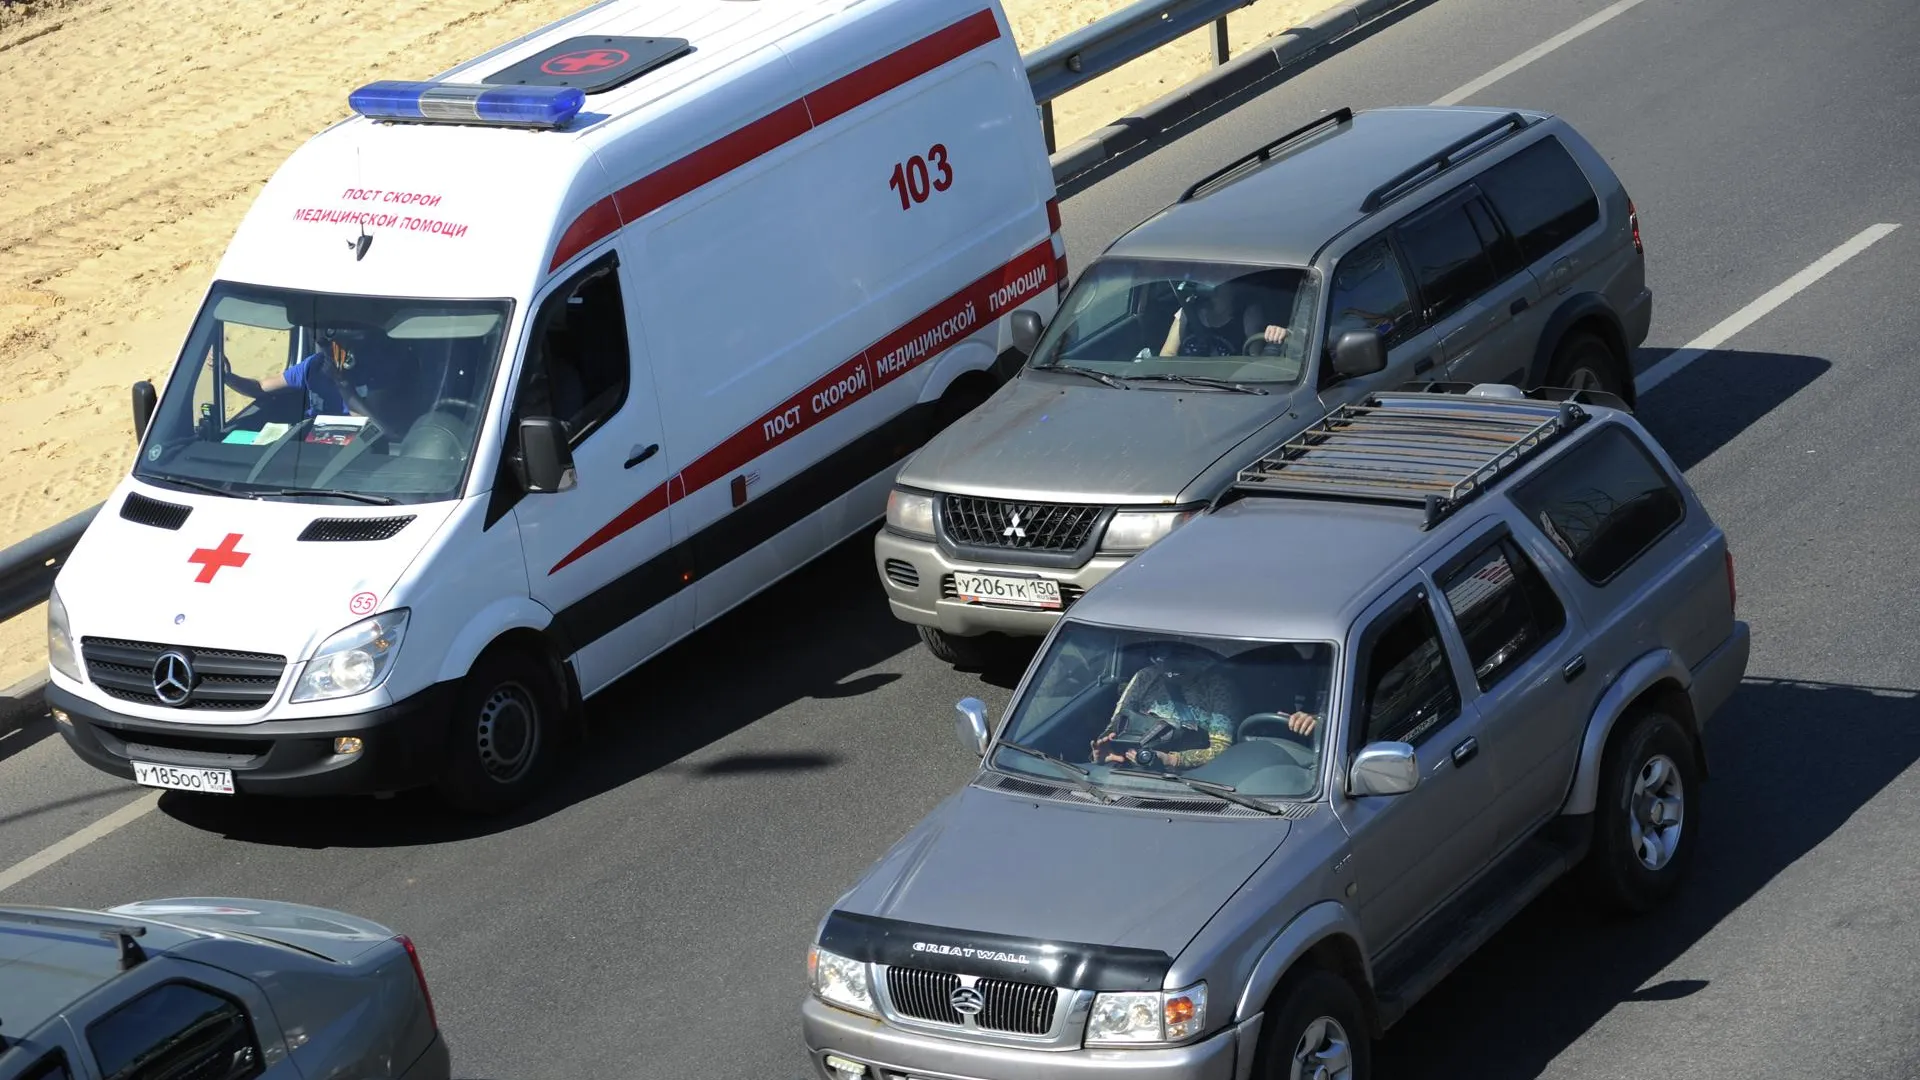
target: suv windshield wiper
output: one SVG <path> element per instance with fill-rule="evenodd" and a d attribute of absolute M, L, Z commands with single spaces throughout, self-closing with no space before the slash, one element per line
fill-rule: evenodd
<path fill-rule="evenodd" d="M 1269 391 L 1241 383 L 1208 377 L 1168 373 L 1157 373 L 1148 375 L 1122 376 L 1128 381 L 1157 381 L 1176 382 L 1237 392 L 1264 395 Z"/>
<path fill-rule="evenodd" d="M 1268 803 L 1239 794 L 1233 787 L 1169 772 L 1124 769 L 1117 768 L 1110 770 L 1110 775 L 1139 776 L 1165 780 L 1182 784 L 1194 790 L 1217 795 L 1229 801 L 1273 815 L 1282 813 L 1281 809 Z"/>
<path fill-rule="evenodd" d="M 220 496 L 253 499 L 258 497 L 253 493 L 227 489 L 206 482 L 160 474 L 136 474 L 139 479 L 161 484 L 169 484 Z"/>
<path fill-rule="evenodd" d="M 397 505 L 397 500 L 383 495 L 370 494 L 340 489 L 328 489 L 280 488 L 263 493 L 284 496 L 313 496 L 334 497 L 360 501 L 377 505 Z"/>
<path fill-rule="evenodd" d="M 1080 375 L 1103 383 L 1114 388 L 1125 389 L 1132 389 L 1126 383 L 1112 375 L 1092 369 L 1066 364 L 1054 364 L 1038 368 L 1038 370 L 1067 372 Z"/>
<path fill-rule="evenodd" d="M 1059 758 L 1040 750 L 1007 740 L 1002 740 L 997 744 L 997 748 L 1010 749 L 1061 767 L 1075 775 L 1074 785 L 1104 803 L 1114 802 L 1114 796 L 1099 787 L 1091 781 L 1089 770 L 1083 767 Z"/>

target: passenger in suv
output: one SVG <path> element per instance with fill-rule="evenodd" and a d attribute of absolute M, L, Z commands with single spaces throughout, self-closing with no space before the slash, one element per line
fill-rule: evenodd
<path fill-rule="evenodd" d="M 1087 267 L 1044 332 L 1036 315 L 1015 313 L 1015 343 L 1029 359 L 1009 385 L 932 440 L 900 469 L 874 554 L 894 616 L 914 625 L 935 656 L 966 667 L 984 662 L 983 634 L 1041 637 L 1088 588 L 1181 524 L 1225 488 L 1251 448 L 1273 445 L 1333 407 L 1406 382 L 1459 381 L 1600 390 L 1633 402 L 1631 354 L 1647 333 L 1652 310 L 1634 204 L 1600 154 L 1559 117 L 1460 106 L 1335 111 L 1195 183 L 1178 201 L 1124 235 Z M 1238 314 L 1208 309 L 1217 296 Z"/>
<path fill-rule="evenodd" d="M 1094 588 L 1054 627 L 1018 687 L 996 733 L 977 699 L 960 703 L 960 735 L 983 768 L 872 866 L 822 920 L 809 959 L 813 991 L 802 1007 L 804 1038 L 823 1080 L 885 1080 L 905 1076 L 1198 1080 L 1334 1075 L 1367 1080 L 1371 1041 L 1559 876 L 1577 870 L 1595 896 L 1631 913 L 1653 908 L 1683 881 L 1699 839 L 1706 728 L 1744 676 L 1750 632 L 1734 615 L 1733 567 L 1725 538 L 1669 458 L 1615 398 L 1540 390 L 1533 401 L 1502 385 L 1462 393 L 1384 392 L 1340 408 L 1245 469 L 1220 503 Z M 1204 764 L 1184 771 L 1087 759 L 1086 748 L 1143 662 L 1178 646 L 1232 686 L 1234 740 Z M 1315 724 L 1290 725 L 1287 710 L 1319 715 Z"/>

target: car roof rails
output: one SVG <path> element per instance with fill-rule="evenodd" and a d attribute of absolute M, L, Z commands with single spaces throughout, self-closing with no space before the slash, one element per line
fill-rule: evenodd
<path fill-rule="evenodd" d="M 1434 381 L 1414 380 L 1392 388 L 1396 391 L 1415 391 L 1433 394 L 1450 394 L 1484 397 L 1496 396 L 1558 402 L 1566 401 L 1629 412 L 1633 409 L 1621 396 L 1600 390 L 1559 387 L 1536 387 L 1523 391 L 1511 384 L 1487 384 L 1452 381 Z"/>
<path fill-rule="evenodd" d="M 1239 472 L 1231 491 L 1238 495 L 1284 495 L 1408 503 L 1424 508 L 1423 529 L 1430 529 L 1496 482 L 1590 419 L 1592 415 L 1573 402 L 1542 402 L 1501 396 L 1451 400 L 1430 393 L 1388 391 L 1339 407 Z"/>
<path fill-rule="evenodd" d="M 1176 201 L 1184 204 L 1203 190 L 1213 186 L 1222 179 L 1250 165 L 1268 160 L 1274 151 L 1323 127 L 1352 122 L 1353 109 L 1344 106 L 1286 134 L 1218 169 L 1188 187 Z"/>
<path fill-rule="evenodd" d="M 121 970 L 131 969 L 147 959 L 146 953 L 134 939 L 144 936 L 148 932 L 145 925 L 79 918 L 9 907 L 0 909 L 0 920 L 94 934 L 108 938 L 118 945 Z"/>
<path fill-rule="evenodd" d="M 1361 212 L 1370 214 L 1458 164 L 1525 130 L 1531 122 L 1515 110 L 1476 130 L 1423 159 L 1371 191 L 1361 205 Z M 1496 137 L 1468 153 L 1461 153 L 1490 137 Z"/>

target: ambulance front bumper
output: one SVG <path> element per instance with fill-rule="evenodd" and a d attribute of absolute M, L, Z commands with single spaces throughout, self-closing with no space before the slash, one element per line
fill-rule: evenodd
<path fill-rule="evenodd" d="M 448 720 L 457 683 L 444 683 L 386 708 L 359 714 L 230 726 L 158 721 L 120 714 L 50 684 L 44 694 L 62 735 L 78 756 L 105 772 L 132 780 L 135 761 L 176 767 L 229 769 L 237 793 L 276 795 L 350 795 L 401 791 L 431 783 L 444 760 Z M 358 753 L 335 754 L 335 740 L 346 736 L 362 740 Z"/>

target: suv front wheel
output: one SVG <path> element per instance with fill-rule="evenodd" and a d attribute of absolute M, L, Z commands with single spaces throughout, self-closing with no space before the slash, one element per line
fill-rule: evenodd
<path fill-rule="evenodd" d="M 1545 387 L 1604 392 L 1624 399 L 1623 371 L 1624 363 L 1598 335 L 1582 331 L 1568 336 L 1557 349 L 1543 381 Z"/>
<path fill-rule="evenodd" d="M 1371 1080 L 1371 1047 L 1360 1000 L 1347 980 L 1331 971 L 1310 968 L 1274 997 L 1264 1028 L 1253 1076 L 1259 1080 Z"/>
<path fill-rule="evenodd" d="M 988 637 L 965 637 L 946 633 L 938 629 L 921 625 L 916 628 L 923 643 L 934 657 L 952 666 L 965 670 L 978 670 L 986 666 L 993 657 Z"/>

